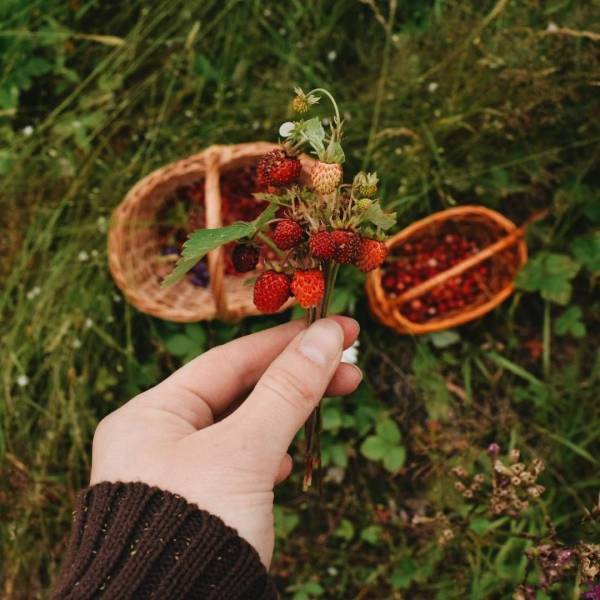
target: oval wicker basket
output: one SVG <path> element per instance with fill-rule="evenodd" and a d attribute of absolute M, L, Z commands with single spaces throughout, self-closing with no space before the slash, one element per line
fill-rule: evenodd
<path fill-rule="evenodd" d="M 478 246 L 483 249 L 447 270 L 395 297 L 387 295 L 382 285 L 382 269 L 371 272 L 367 278 L 366 288 L 370 309 L 379 321 L 402 334 L 418 335 L 439 331 L 460 325 L 478 318 L 495 308 L 511 294 L 514 288 L 514 278 L 519 267 L 527 261 L 527 250 L 523 237 L 524 227 L 517 228 L 514 223 L 497 212 L 481 206 L 464 205 L 439 212 L 416 222 L 387 240 L 386 244 L 391 254 L 393 249 L 400 247 L 409 241 L 413 242 L 424 236 L 437 236 L 452 232 L 467 235 L 478 242 Z M 432 289 L 484 261 L 489 261 L 490 274 L 486 281 L 486 289 L 470 306 L 432 318 L 424 323 L 415 323 L 401 313 L 400 308 L 404 303 L 422 296 Z"/>
<path fill-rule="evenodd" d="M 229 171 L 256 164 L 261 156 L 278 145 L 265 142 L 253 142 L 244 144 L 212 146 L 199 153 L 158 169 L 141 180 L 133 187 L 113 213 L 108 239 L 109 266 L 114 280 L 129 302 L 141 311 L 170 321 L 189 322 L 214 319 L 233 320 L 244 316 L 259 314 L 252 301 L 252 287 L 244 284 L 245 276 L 226 275 L 223 247 L 208 254 L 209 288 L 195 287 L 187 277 L 168 288 L 161 288 L 161 282 L 173 267 L 161 257 L 161 245 L 157 217 L 165 205 L 166 199 L 183 186 L 188 186 L 204 180 L 205 227 L 214 228 L 222 226 L 220 181 Z M 302 154 L 300 158 L 303 169 L 301 180 L 305 181 L 314 159 Z M 289 308 L 290 302 L 280 309 Z"/>

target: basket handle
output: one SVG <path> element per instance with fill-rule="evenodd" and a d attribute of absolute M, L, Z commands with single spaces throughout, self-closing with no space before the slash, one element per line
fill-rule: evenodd
<path fill-rule="evenodd" d="M 205 183 L 206 225 L 207 229 L 218 228 L 222 226 L 220 183 L 220 150 L 219 146 L 213 146 L 207 153 L 206 160 Z M 216 316 L 226 319 L 228 313 L 227 308 L 227 303 L 223 286 L 224 266 L 223 248 L 220 247 L 208 253 L 208 266 L 210 281 L 210 285 L 216 308 Z"/>
<path fill-rule="evenodd" d="M 426 293 L 435 287 L 473 267 L 497 253 L 504 250 L 518 241 L 525 233 L 528 226 L 533 222 L 543 218 L 549 213 L 546 209 L 535 213 L 528 218 L 523 225 L 515 229 L 509 234 L 470 257 L 449 269 L 438 274 L 416 286 L 408 290 L 396 298 L 390 300 L 390 304 L 396 308 Z"/>

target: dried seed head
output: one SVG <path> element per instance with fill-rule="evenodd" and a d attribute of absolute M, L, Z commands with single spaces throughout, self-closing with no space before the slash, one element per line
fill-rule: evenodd
<path fill-rule="evenodd" d="M 513 472 L 518 475 L 524 471 L 525 471 L 525 465 L 522 463 L 516 462 L 518 463 L 513 464 L 512 467 Z"/>
<path fill-rule="evenodd" d="M 512 478 L 511 476 L 511 484 L 516 487 L 520 486 L 522 482 L 521 478 L 517 476 L 513 476 Z"/>
<path fill-rule="evenodd" d="M 466 478 L 468 474 L 466 470 L 461 466 L 458 466 L 451 469 L 452 474 L 460 478 Z"/>
<path fill-rule="evenodd" d="M 438 543 L 443 546 L 450 542 L 454 537 L 454 532 L 450 529 L 448 528 L 443 530 L 438 538 Z"/>
<path fill-rule="evenodd" d="M 455 482 L 454 486 L 457 491 L 461 492 L 461 493 L 465 491 L 466 487 L 465 486 L 462 482 Z"/>
<path fill-rule="evenodd" d="M 474 480 L 475 482 L 480 484 L 484 483 L 485 479 L 485 475 L 483 473 L 479 473 L 474 476 Z"/>
<path fill-rule="evenodd" d="M 515 463 L 519 461 L 520 457 L 520 452 L 517 448 L 513 449 L 509 452 L 509 461 L 514 464 Z"/>
<path fill-rule="evenodd" d="M 469 499 L 473 498 L 474 495 L 471 489 L 466 489 L 466 490 L 462 492 L 463 497 Z"/>

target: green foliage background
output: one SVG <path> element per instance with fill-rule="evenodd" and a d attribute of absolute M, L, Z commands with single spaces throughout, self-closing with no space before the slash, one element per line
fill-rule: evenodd
<path fill-rule="evenodd" d="M 112 283 L 106 264 L 106 231 L 112 210 L 132 185 L 151 169 L 212 144 L 273 138 L 294 86 L 331 88 L 345 110 L 348 169 L 377 168 L 382 178 L 385 203 L 398 211 L 400 225 L 447 206 L 474 201 L 498 209 L 517 222 L 546 207 L 550 215 L 530 229 L 528 240 L 532 260 L 519 277 L 519 291 L 497 311 L 457 331 L 419 339 L 399 338 L 371 321 L 357 276 L 343 276 L 336 309 L 354 313 L 363 325 L 360 359 L 367 381 L 352 398 L 326 401 L 324 451 L 327 466 L 322 505 L 299 491 L 299 471 L 277 491 L 278 546 L 273 572 L 284 598 L 509 598 L 519 582 L 539 579 L 537 567 L 528 570 L 525 550 L 554 527 L 561 543 L 599 542 L 598 524 L 584 518 L 597 502 L 600 483 L 598 429 L 598 286 L 600 202 L 598 198 L 598 33 L 591 30 L 598 3 L 572 0 L 288 1 L 199 1 L 4 0 L 0 5 L 0 326 L 2 350 L 0 361 L 0 595 L 7 598 L 44 598 L 64 550 L 75 493 L 87 482 L 91 438 L 98 419 L 202 349 L 274 323 L 272 318 L 250 319 L 233 326 L 215 323 L 182 326 L 153 320 L 128 306 Z M 546 494 L 520 518 L 492 517 L 485 498 L 470 504 L 454 490 L 449 468 L 459 464 L 471 471 L 491 441 L 544 459 Z M 416 525 L 414 516 L 445 514 L 455 538 L 442 546 L 437 528 Z M 576 570 L 542 597 L 577 598 L 583 586 Z"/>

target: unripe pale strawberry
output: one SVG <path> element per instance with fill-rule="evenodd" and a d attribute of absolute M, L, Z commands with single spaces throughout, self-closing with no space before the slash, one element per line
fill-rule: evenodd
<path fill-rule="evenodd" d="M 306 309 L 316 307 L 323 299 L 325 287 L 325 283 L 322 271 L 314 269 L 315 270 L 301 270 L 294 273 L 291 285 L 291 290 L 301 306 Z"/>
<path fill-rule="evenodd" d="M 336 163 L 327 163 L 320 161 L 316 161 L 310 173 L 312 186 L 317 193 L 324 194 L 328 194 L 334 192 L 340 184 L 342 180 L 343 171 L 341 165 Z"/>

